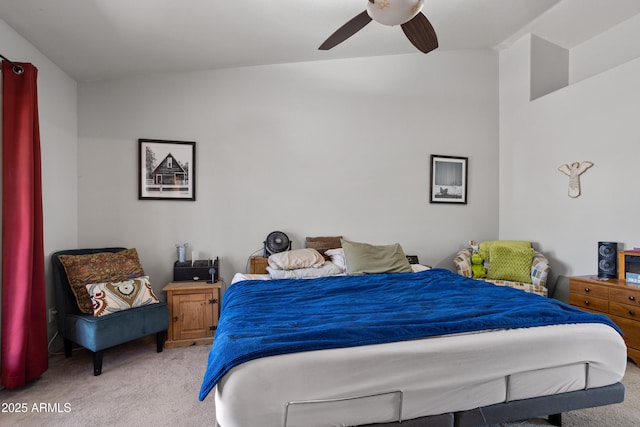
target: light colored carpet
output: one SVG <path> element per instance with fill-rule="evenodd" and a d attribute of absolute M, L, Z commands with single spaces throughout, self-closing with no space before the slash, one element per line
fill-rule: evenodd
<path fill-rule="evenodd" d="M 50 356 L 48 371 L 39 379 L 18 390 L 0 390 L 0 402 L 27 403 L 28 412 L 23 414 L 0 414 L 0 425 L 25 426 L 198 426 L 214 425 L 214 399 L 208 397 L 203 403 L 198 400 L 199 389 L 206 365 L 209 347 L 204 345 L 173 349 L 166 349 L 161 353 L 156 353 L 155 340 L 145 338 L 104 351 L 102 376 L 93 376 L 91 354 L 85 350 L 74 351 L 73 356 L 67 359 L 61 354 Z M 58 403 L 63 412 L 49 413 L 32 412 L 33 403 Z M 64 404 L 68 404 L 70 411 L 65 412 Z"/>
<path fill-rule="evenodd" d="M 214 426 L 214 400 L 211 395 L 203 402 L 198 401 L 198 392 L 206 364 L 209 346 L 196 346 L 165 350 L 161 353 L 155 352 L 155 342 L 151 339 L 143 339 L 105 351 L 103 365 L 103 374 L 95 378 L 92 374 L 92 361 L 90 353 L 84 350 L 75 351 L 73 357 L 66 360 L 62 354 L 51 355 L 49 365 L 49 370 L 39 379 L 18 390 L 0 390 L 0 401 L 3 409 L 11 409 L 8 404 L 26 404 L 26 413 L 0 413 L 0 425 L 25 426 L 90 426 L 97 425 L 124 426 Z M 623 382 L 626 387 L 625 403 L 570 412 L 563 415 L 563 425 L 567 427 L 625 427 L 640 426 L 640 411 L 637 406 L 640 401 L 640 368 L 629 361 Z M 536 419 L 505 425 L 511 427 L 536 427 L 549 425 L 546 420 Z"/>

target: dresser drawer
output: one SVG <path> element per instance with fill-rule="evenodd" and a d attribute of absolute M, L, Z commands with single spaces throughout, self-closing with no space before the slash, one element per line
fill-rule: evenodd
<path fill-rule="evenodd" d="M 640 327 L 640 307 L 632 305 L 625 304 L 621 304 L 616 302 L 611 301 L 609 308 L 609 313 L 613 315 L 623 317 L 634 320 L 639 321 L 637 327 Z"/>
<path fill-rule="evenodd" d="M 640 347 L 640 333 L 639 322 L 621 317 L 611 315 L 613 316 L 609 316 L 613 322 L 620 327 L 624 334 L 624 340 L 628 347 L 639 349 Z"/>
<path fill-rule="evenodd" d="M 585 308 L 589 309 L 589 310 L 607 313 L 609 309 L 609 302 L 606 298 L 602 298 L 594 297 L 590 294 L 570 292 L 569 299 L 570 304 L 574 306 Z"/>
<path fill-rule="evenodd" d="M 570 292 L 575 294 L 595 297 L 605 299 L 609 298 L 609 290 L 607 286 L 599 285 L 572 279 L 570 281 Z"/>
<path fill-rule="evenodd" d="M 612 288 L 609 290 L 610 294 L 609 298 L 611 302 L 616 302 L 621 304 L 630 305 L 634 305 L 640 308 L 640 290 L 626 288 Z"/>
<path fill-rule="evenodd" d="M 570 304 L 584 310 L 606 315 L 618 326 L 623 333 L 623 337 L 627 347 L 627 355 L 640 367 L 640 288 L 631 286 L 621 279 L 602 279 L 595 276 L 576 276 L 569 278 L 570 288 L 569 296 Z"/>

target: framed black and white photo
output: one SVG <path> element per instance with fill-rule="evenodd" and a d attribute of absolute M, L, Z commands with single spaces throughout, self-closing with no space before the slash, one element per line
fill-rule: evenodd
<path fill-rule="evenodd" d="M 139 170 L 138 174 L 139 188 L 139 200 L 180 200 L 195 201 L 195 142 L 172 141 L 164 140 L 139 139 Z"/>
<path fill-rule="evenodd" d="M 468 157 L 460 157 L 436 155 L 431 155 L 430 195 L 430 203 L 450 203 L 467 204 L 467 189 Z"/>

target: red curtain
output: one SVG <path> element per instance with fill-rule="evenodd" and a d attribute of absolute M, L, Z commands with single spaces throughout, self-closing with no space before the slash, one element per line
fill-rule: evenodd
<path fill-rule="evenodd" d="M 37 96 L 37 69 L 31 64 L 18 64 L 24 68 L 23 74 L 16 74 L 9 63 L 3 60 L 2 67 L 2 284 L 2 309 L 1 384 L 7 388 L 16 388 L 42 375 L 48 367 L 46 304 L 44 265 L 41 162 Z"/>

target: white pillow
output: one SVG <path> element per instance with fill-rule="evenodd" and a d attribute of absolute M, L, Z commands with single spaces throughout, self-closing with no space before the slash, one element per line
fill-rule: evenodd
<path fill-rule="evenodd" d="M 346 259 L 344 253 L 344 249 L 342 248 L 336 248 L 334 249 L 330 249 L 324 252 L 327 256 L 329 256 L 332 262 L 340 267 L 345 270 L 346 270 Z"/>
<path fill-rule="evenodd" d="M 420 264 L 411 264 L 411 269 L 412 267 L 413 272 L 419 272 L 423 271 L 428 270 L 431 268 Z"/>
<path fill-rule="evenodd" d="M 291 270 L 303 268 L 314 268 L 322 266 L 325 262 L 324 258 L 317 250 L 310 248 L 304 248 L 281 252 L 269 256 L 268 261 L 269 267 L 276 270 Z"/>
<path fill-rule="evenodd" d="M 313 278 L 343 274 L 345 270 L 330 261 L 326 261 L 321 267 L 313 268 L 304 268 L 289 270 L 274 269 L 268 266 L 267 270 L 272 279 L 290 279 L 309 278 Z"/>

